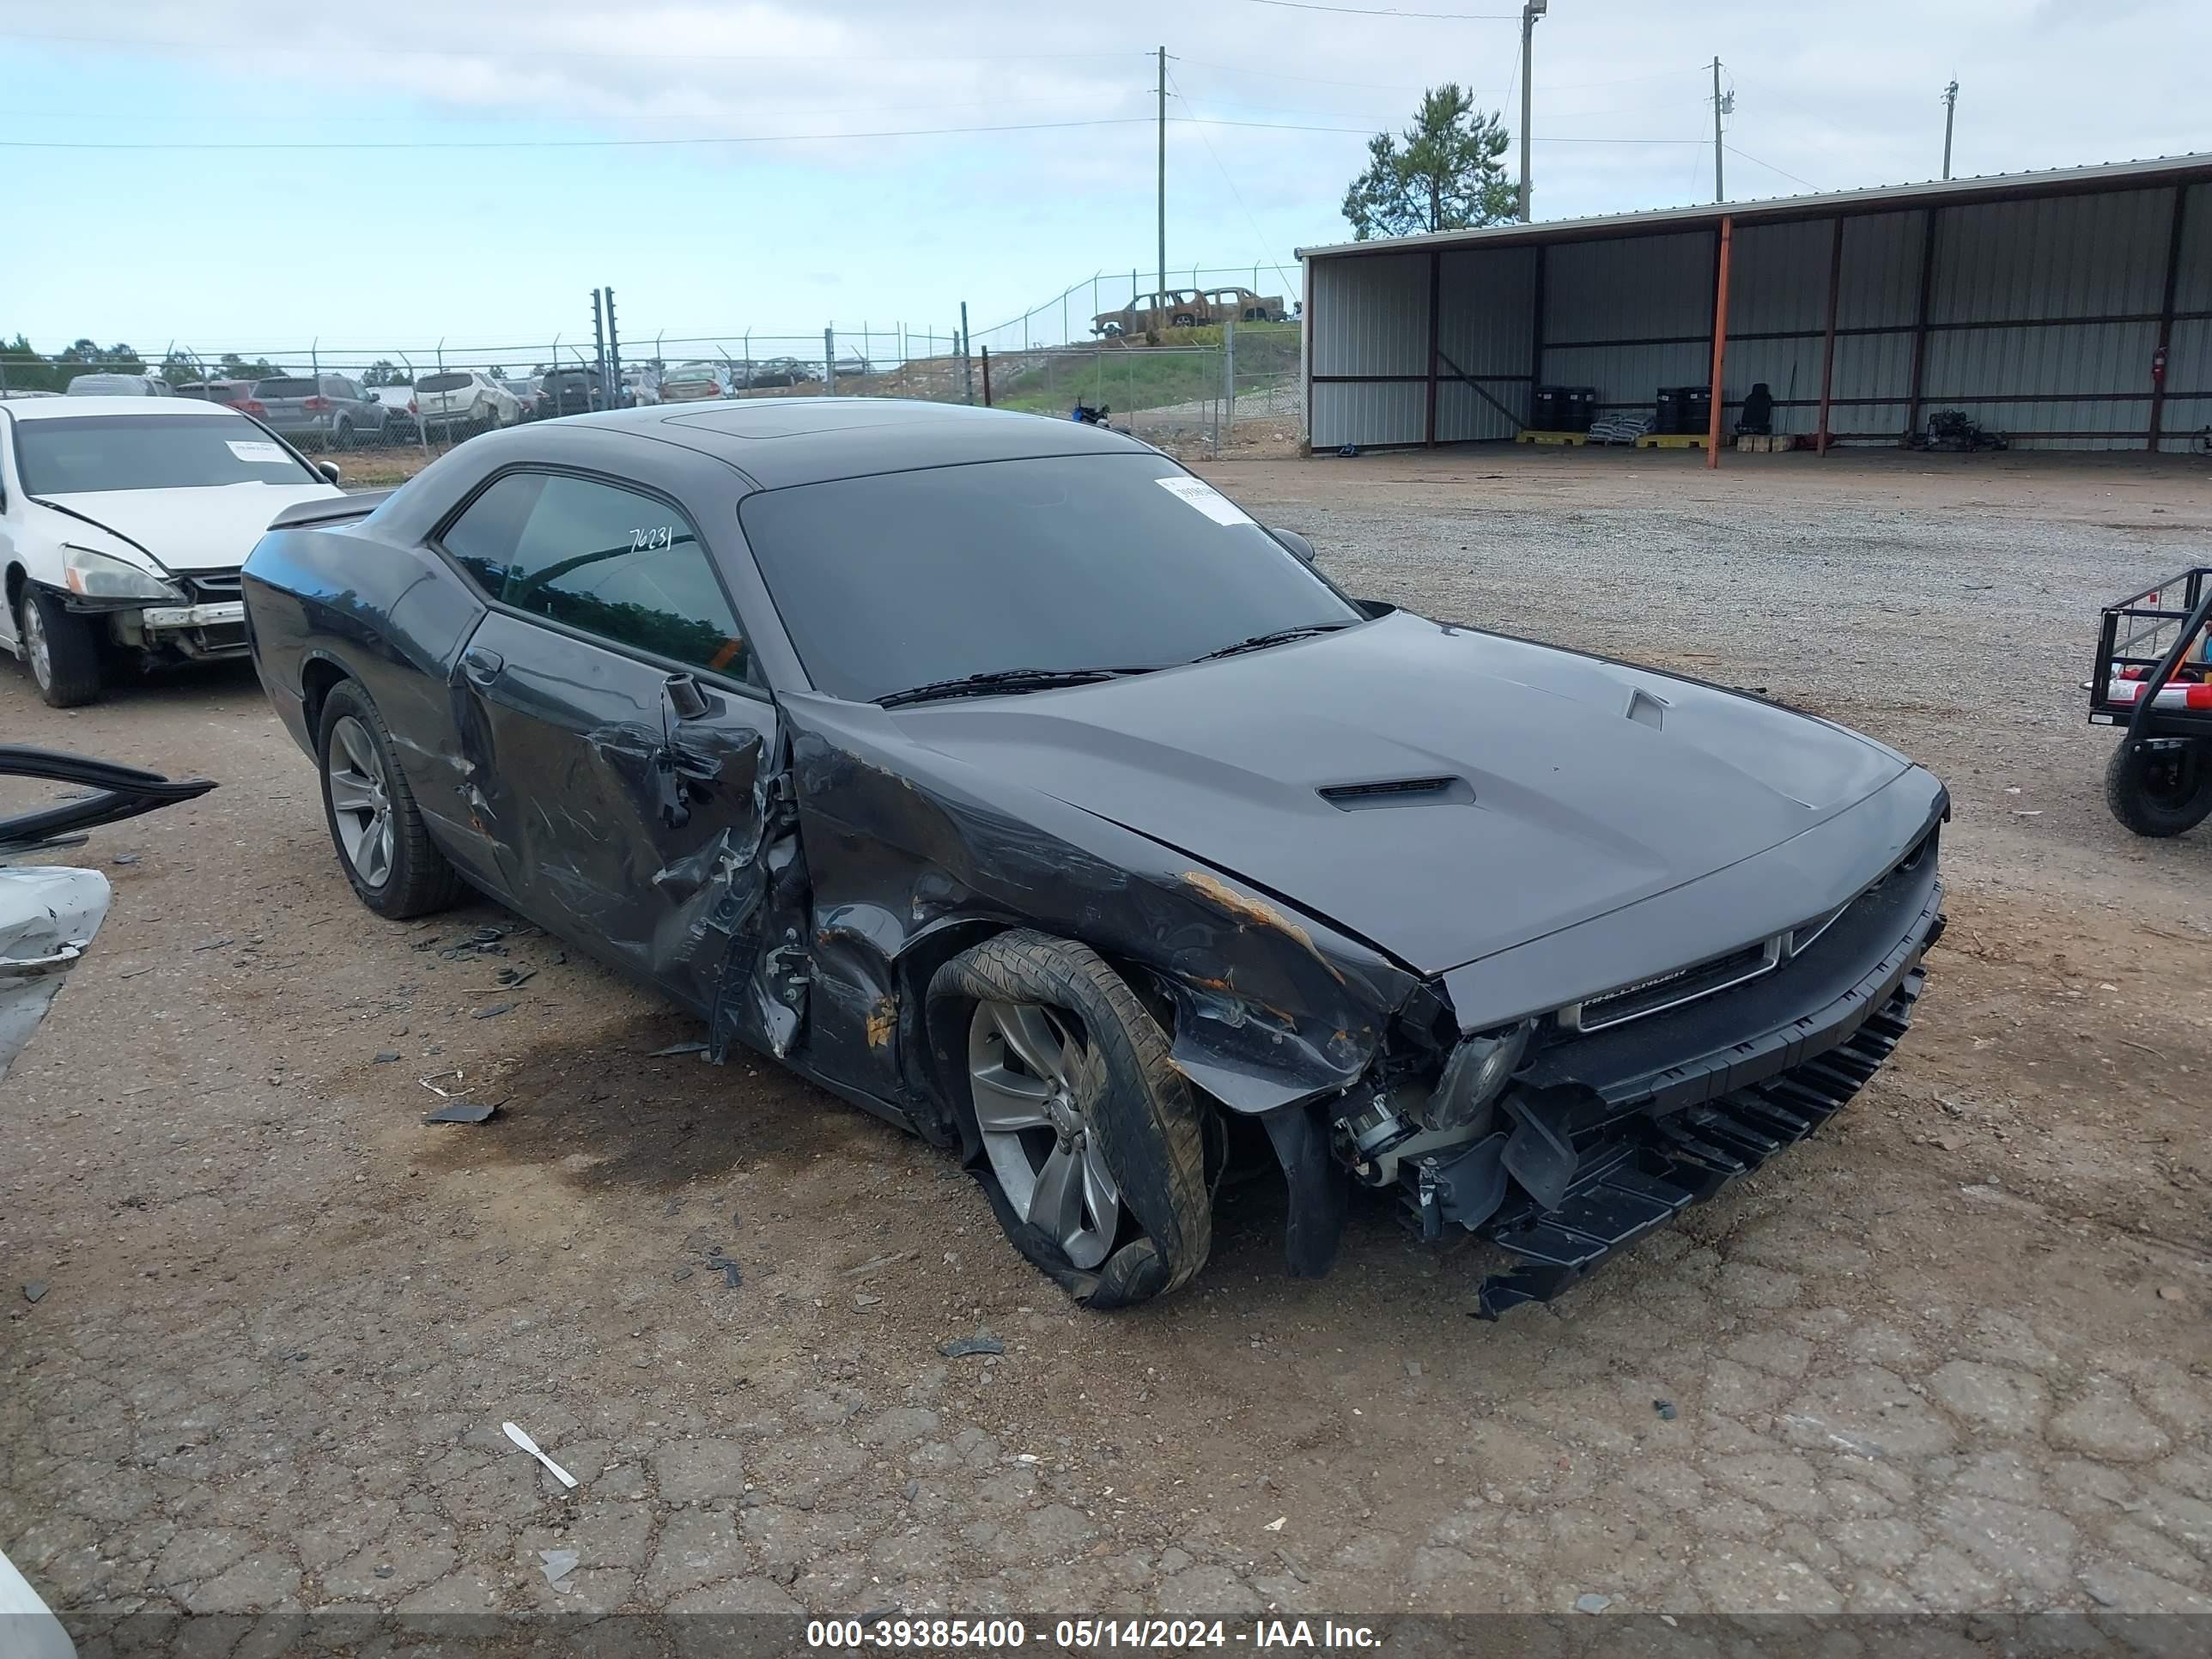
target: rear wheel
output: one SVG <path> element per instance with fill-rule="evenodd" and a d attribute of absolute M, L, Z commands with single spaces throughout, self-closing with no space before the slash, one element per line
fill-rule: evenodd
<path fill-rule="evenodd" d="M 1124 980 L 1088 946 L 1022 930 L 999 935 L 950 962 L 933 980 L 931 1025 L 958 1072 L 952 1080 L 969 1160 L 1018 1249 L 1091 1310 L 1106 1310 L 1139 1303 L 1188 1282 L 1210 1249 L 1210 1194 L 1206 1184 L 1200 1104 L 1170 1061 L 1165 1034 Z"/>
<path fill-rule="evenodd" d="M 1170 325 L 1180 327 L 1195 326 L 1196 319 L 1193 314 L 1187 313 L 1177 313 L 1172 318 Z"/>
<path fill-rule="evenodd" d="M 404 919 L 451 907 L 466 889 L 432 839 L 397 759 L 396 750 L 379 713 L 365 691 L 349 679 L 333 687 L 325 702 L 319 724 L 318 749 L 327 823 L 342 866 L 362 902 L 381 917 Z"/>
<path fill-rule="evenodd" d="M 44 702 L 52 708 L 71 708 L 90 703 L 100 696 L 102 688 L 102 668 L 99 638 L 92 619 L 69 611 L 57 597 L 27 584 L 18 603 L 17 628 L 25 661 Z"/>
<path fill-rule="evenodd" d="M 2198 742 L 2136 744 L 2124 739 L 2112 754 L 2106 773 L 2106 791 L 2109 807 L 2118 822 L 2141 836 L 2163 838 L 2179 835 L 2197 826 L 2212 813 L 2212 757 L 2206 755 L 2206 745 Z"/>

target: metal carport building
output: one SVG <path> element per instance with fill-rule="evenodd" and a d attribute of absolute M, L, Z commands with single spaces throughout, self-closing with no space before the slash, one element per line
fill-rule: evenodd
<path fill-rule="evenodd" d="M 1515 437 L 1540 384 L 1595 386 L 1598 410 L 1650 410 L 1660 386 L 1711 385 L 1716 434 L 1731 432 L 1745 392 L 1764 381 L 1775 398 L 1773 429 L 1829 443 L 1899 443 L 1935 409 L 1959 409 L 2022 447 L 2176 450 L 2212 420 L 2212 154 L 2144 161 L 1463 231 L 1304 250 L 1305 388 L 1309 447 L 1431 445 Z"/>

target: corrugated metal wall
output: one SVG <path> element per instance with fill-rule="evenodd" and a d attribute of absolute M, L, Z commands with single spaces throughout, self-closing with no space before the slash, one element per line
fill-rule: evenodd
<path fill-rule="evenodd" d="M 2142 447 L 2148 432 L 2176 191 L 2160 187 L 1848 216 L 1843 224 L 1830 431 L 1844 441 L 1899 442 L 1917 413 L 1956 407 L 2023 447 Z M 1555 244 L 1322 258 L 1313 264 L 1314 446 L 1419 444 L 1426 436 L 1430 269 L 1441 271 L 1437 334 L 1442 355 L 1481 384 L 1485 397 L 1440 367 L 1435 418 L 1438 441 L 1510 436 L 1535 383 L 1594 386 L 1601 406 L 1649 409 L 1658 387 L 1707 381 L 1716 234 L 1697 230 Z M 1815 431 L 1835 220 L 1741 226 L 1733 240 L 1726 419 L 1753 385 L 1764 381 L 1777 401 L 1776 431 Z M 2190 186 L 2175 289 L 2163 427 L 2169 449 L 2212 419 L 2212 184 Z M 1386 378 L 1329 383 L 1329 375 Z"/>
<path fill-rule="evenodd" d="M 1436 433 L 1439 441 L 1511 438 L 1528 420 L 1534 342 L 1534 293 L 1539 260 L 1535 248 L 1445 252 L 1439 260 L 1441 303 L 1438 314 L 1440 362 Z M 1479 392 L 1452 374 L 1453 366 L 1480 386 Z"/>

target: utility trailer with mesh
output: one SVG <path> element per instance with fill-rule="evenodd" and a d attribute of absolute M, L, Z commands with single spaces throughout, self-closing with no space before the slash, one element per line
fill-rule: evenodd
<path fill-rule="evenodd" d="M 2163 837 L 2181 834 L 2212 814 L 2212 660 L 2208 660 L 2208 625 L 2212 625 L 2212 566 L 2191 568 L 2104 609 L 2094 675 L 2088 684 L 2091 722 L 2124 728 L 2106 771 L 2106 797 L 2114 817 L 2140 836 Z"/>

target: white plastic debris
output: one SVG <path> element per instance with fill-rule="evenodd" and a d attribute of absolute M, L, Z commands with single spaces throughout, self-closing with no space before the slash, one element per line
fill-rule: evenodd
<path fill-rule="evenodd" d="M 533 1456 L 566 1487 L 574 1488 L 578 1485 L 576 1479 L 544 1452 L 530 1435 L 512 1421 L 502 1424 L 504 1433 L 517 1446 Z"/>
<path fill-rule="evenodd" d="M 541 1571 L 549 1584 L 557 1591 L 564 1591 L 570 1587 L 562 1582 L 577 1565 L 580 1558 L 577 1551 L 567 1549 L 540 1550 Z"/>
<path fill-rule="evenodd" d="M 1267 1523 L 1262 1529 L 1273 1533 L 1278 1533 L 1283 1530 L 1287 1522 L 1287 1516 L 1278 1517 L 1271 1522 Z"/>

